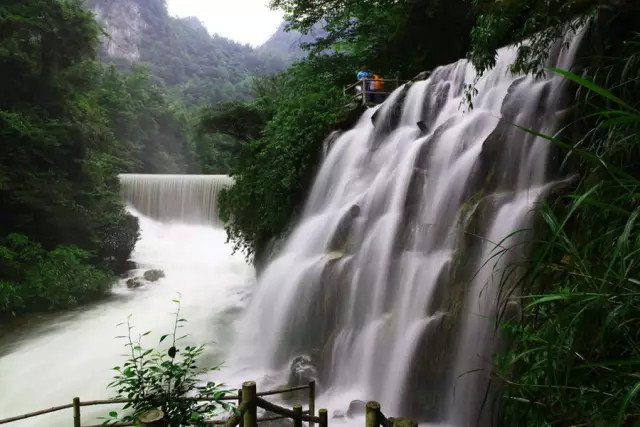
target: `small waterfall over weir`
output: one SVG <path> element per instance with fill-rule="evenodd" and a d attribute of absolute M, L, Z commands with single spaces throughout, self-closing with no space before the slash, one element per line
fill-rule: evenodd
<path fill-rule="evenodd" d="M 152 174 L 120 174 L 123 200 L 139 212 L 151 218 L 162 221 L 171 221 L 190 224 L 210 224 L 219 225 L 220 221 L 218 217 L 218 197 L 221 190 L 234 184 L 232 178 L 225 175 L 174 175 Z"/>
<path fill-rule="evenodd" d="M 380 107 L 366 111 L 355 128 L 336 138 L 318 174 L 301 219 L 276 259 L 265 268 L 247 312 L 238 326 L 238 337 L 230 359 L 272 373 L 286 375 L 292 360 L 310 360 L 329 408 L 346 408 L 350 399 L 379 400 L 387 416 L 410 415 L 422 421 L 441 422 L 456 426 L 488 425 L 495 394 L 489 380 L 492 356 L 498 340 L 495 322 L 501 270 L 522 254 L 525 232 L 513 233 L 531 226 L 534 205 L 560 181 L 557 156 L 549 143 L 517 128 L 513 123 L 552 135 L 561 125 L 559 117 L 567 105 L 566 80 L 550 75 L 540 79 L 513 75 L 508 71 L 516 56 L 515 48 L 501 49 L 496 66 L 479 81 L 473 111 L 463 111 L 464 85 L 474 82 L 474 68 L 465 60 L 436 69 L 428 80 L 401 87 Z M 567 36 L 565 49 L 560 42 L 550 52 L 549 64 L 571 70 L 581 36 Z M 517 303 L 511 302 L 508 307 L 517 312 Z"/>

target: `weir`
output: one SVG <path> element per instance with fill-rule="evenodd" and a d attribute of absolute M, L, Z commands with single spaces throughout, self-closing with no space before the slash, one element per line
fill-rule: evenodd
<path fill-rule="evenodd" d="M 408 84 L 395 91 L 384 104 L 367 110 L 355 127 L 336 138 L 319 171 L 300 220 L 276 258 L 265 269 L 240 326 L 231 360 L 283 377 L 302 361 L 311 365 L 301 371 L 314 373 L 331 408 L 355 399 L 380 401 L 391 415 L 408 415 L 428 422 L 442 422 L 456 426 L 487 425 L 498 396 L 490 380 L 492 358 L 499 342 L 496 324 L 499 306 L 517 314 L 518 301 L 501 298 L 501 275 L 526 253 L 525 241 L 536 204 L 561 181 L 558 156 L 549 142 L 512 125 L 516 124 L 552 136 L 562 124 L 559 118 L 568 106 L 566 80 L 550 74 L 539 79 L 511 74 L 509 68 L 517 56 L 514 47 L 500 50 L 496 66 L 478 81 L 473 110 L 465 109 L 465 88 L 477 78 L 472 66 L 465 60 L 436 69 L 428 80 Z M 581 37 L 570 33 L 551 50 L 548 65 L 571 70 Z"/>
<path fill-rule="evenodd" d="M 158 174 L 119 174 L 122 190 L 122 196 L 125 202 L 144 215 L 157 220 L 168 222 L 177 222 L 191 224 L 206 224 L 221 225 L 218 213 L 218 199 L 220 191 L 233 185 L 233 179 L 225 175 L 180 175 Z"/>

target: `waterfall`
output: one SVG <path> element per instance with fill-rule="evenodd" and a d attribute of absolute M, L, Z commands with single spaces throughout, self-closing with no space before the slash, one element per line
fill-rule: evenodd
<path fill-rule="evenodd" d="M 120 174 L 120 178 L 123 199 L 139 212 L 153 219 L 164 221 L 174 221 L 192 224 L 221 224 L 218 215 L 218 197 L 221 190 L 232 185 L 234 180 L 225 175 L 174 175 L 152 174 Z"/>
<path fill-rule="evenodd" d="M 410 415 L 425 421 L 444 422 L 457 426 L 486 425 L 495 392 L 489 381 L 492 356 L 499 341 L 496 325 L 501 273 L 527 250 L 524 245 L 536 203 L 564 179 L 559 171 L 559 156 L 548 141 L 521 130 L 512 123 L 551 135 L 560 128 L 562 112 L 568 107 L 566 80 L 550 74 L 538 79 L 511 74 L 509 68 L 517 56 L 515 47 L 500 49 L 496 66 L 478 81 L 474 108 L 468 112 L 464 105 L 465 86 L 475 80 L 474 68 L 465 60 L 435 69 L 428 80 L 409 84 L 395 91 L 383 105 L 366 111 L 354 128 L 335 139 L 320 169 L 302 215 L 279 255 L 265 269 L 244 317 L 238 326 L 238 336 L 230 359 L 283 376 L 294 358 L 311 360 L 324 396 L 339 396 L 345 408 L 350 399 L 379 400 L 387 416 Z M 570 70 L 582 37 L 569 34 L 550 51 L 549 64 Z M 517 302 L 502 298 L 499 302 L 517 310 Z"/>

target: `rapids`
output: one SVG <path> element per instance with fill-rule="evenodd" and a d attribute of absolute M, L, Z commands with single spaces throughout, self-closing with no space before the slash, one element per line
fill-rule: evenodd
<path fill-rule="evenodd" d="M 139 334 L 151 329 L 153 333 L 144 339 L 148 347 L 155 347 L 161 334 L 172 332 L 174 305 L 171 301 L 181 294 L 182 316 L 188 319 L 184 332 L 190 335 L 185 344 L 208 346 L 203 361 L 212 366 L 224 360 L 223 349 L 231 342 L 230 323 L 242 308 L 254 280 L 253 269 L 240 254 L 232 255 L 224 230 L 207 225 L 159 222 L 133 211 L 140 219 L 141 237 L 131 257 L 139 269 L 130 273 L 140 275 L 148 269 L 162 269 L 167 277 L 137 289 L 127 289 L 123 279 L 116 285 L 108 298 L 66 313 L 28 316 L 0 329 L 1 344 L 0 353 L 0 419 L 67 403 L 77 396 L 84 400 L 103 399 L 114 395 L 106 387 L 113 375 L 112 367 L 124 363 L 124 341 L 115 337 L 126 333 L 122 326 L 116 327 L 132 313 L 132 322 Z M 71 409 L 10 424 L 14 426 L 69 426 L 72 422 Z M 99 424 L 95 418 L 117 408 L 101 406 L 82 408 L 83 424 Z"/>

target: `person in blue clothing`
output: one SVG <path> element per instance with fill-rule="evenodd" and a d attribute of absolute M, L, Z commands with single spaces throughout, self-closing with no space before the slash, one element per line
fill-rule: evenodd
<path fill-rule="evenodd" d="M 373 100 L 372 87 L 372 81 L 368 79 L 372 78 L 372 74 L 366 66 L 362 66 L 357 73 L 357 79 L 360 81 L 367 79 L 363 84 L 358 86 L 358 90 L 362 93 L 365 88 L 367 93 L 367 102 L 371 102 Z"/>

